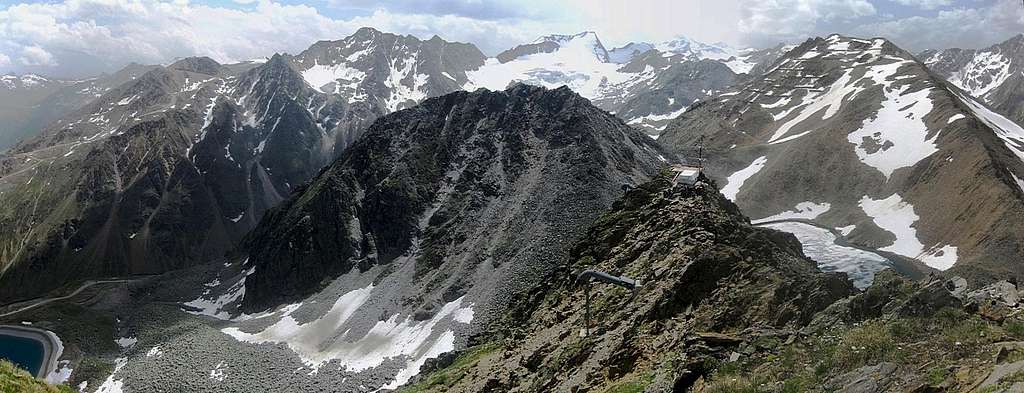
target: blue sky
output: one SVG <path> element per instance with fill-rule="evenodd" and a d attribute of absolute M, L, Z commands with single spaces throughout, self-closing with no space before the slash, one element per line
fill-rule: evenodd
<path fill-rule="evenodd" d="M 859 36 L 885 36 L 913 53 L 928 48 L 988 46 L 1024 31 L 1024 7 L 1019 0 L 553 0 L 316 0 L 312 1 L 280 0 L 61 0 L 39 1 L 0 0 L 0 72 L 34 72 L 63 77 L 82 77 L 116 69 L 130 62 L 165 63 L 182 56 L 206 55 L 225 62 L 268 56 L 276 52 L 298 52 L 317 40 L 342 38 L 362 26 L 427 38 L 435 34 L 450 40 L 474 43 L 489 55 L 546 34 L 595 30 L 608 48 L 634 41 L 660 41 L 683 35 L 706 42 L 724 42 L 739 47 L 763 47 L 836 32 Z"/>

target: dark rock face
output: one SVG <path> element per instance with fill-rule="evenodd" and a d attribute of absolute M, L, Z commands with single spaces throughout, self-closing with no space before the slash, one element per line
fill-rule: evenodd
<path fill-rule="evenodd" d="M 1011 239 L 1024 228 L 1019 223 L 1024 211 L 1020 188 L 1013 179 L 1024 174 L 1022 152 L 1007 135 L 1015 134 L 968 97 L 952 89 L 909 54 L 884 39 L 865 40 L 835 35 L 806 41 L 774 63 L 767 72 L 691 109 L 669 124 L 657 142 L 678 153 L 696 157 L 698 140 L 703 136 L 709 174 L 723 185 L 727 195 L 754 219 L 798 215 L 830 228 L 845 228 L 847 241 L 913 258 L 940 270 L 962 265 L 962 274 L 974 283 L 1024 272 L 1019 261 L 1021 242 Z M 907 224 L 894 225 L 885 219 L 901 214 Z M 985 201 L 1000 206 L 993 210 L 978 203 Z"/>
<path fill-rule="evenodd" d="M 571 241 L 621 193 L 621 185 L 643 182 L 659 170 L 661 151 L 647 138 L 565 88 L 554 90 L 518 85 L 504 92 L 456 92 L 381 118 L 338 160 L 282 205 L 269 213 L 245 240 L 250 262 L 257 270 L 246 279 L 245 306 L 252 311 L 313 293 L 322 282 L 355 269 L 364 270 L 376 265 L 390 265 L 394 271 L 408 263 L 415 263 L 414 282 L 407 283 L 413 308 L 467 295 L 485 311 L 504 309 L 515 294 L 529 289 L 564 256 Z"/>
<path fill-rule="evenodd" d="M 225 67 L 208 57 L 189 57 L 177 61 L 168 66 L 169 69 L 185 71 L 213 76 L 215 76 L 225 71 Z"/>
<path fill-rule="evenodd" d="M 560 46 L 555 42 L 545 41 L 543 42 L 520 45 L 502 52 L 495 57 L 503 64 L 521 57 L 539 53 L 550 53 L 556 51 Z"/>
<path fill-rule="evenodd" d="M 735 205 L 721 196 L 711 182 L 699 182 L 694 188 L 674 187 L 667 178 L 660 177 L 629 192 L 593 224 L 562 265 L 544 281 L 548 284 L 506 320 L 505 348 L 475 362 L 463 380 L 447 384 L 448 391 L 569 391 L 575 386 L 603 392 L 636 375 L 646 376 L 636 386 L 646 386 L 647 391 L 687 391 L 725 353 L 754 351 L 741 334 L 780 334 L 804 327 L 818 313 L 837 300 L 856 292 L 843 273 L 822 273 L 801 252 L 799 243 L 791 235 L 751 226 Z M 584 323 L 584 290 L 575 282 L 575 274 L 585 269 L 595 269 L 635 279 L 643 285 L 634 292 L 604 284 L 591 283 L 590 335 L 579 337 Z"/>
<path fill-rule="evenodd" d="M 0 181 L 6 208 L 0 215 L 0 226 L 4 227 L 0 299 L 23 298 L 86 278 L 158 273 L 212 260 L 232 249 L 263 212 L 312 175 L 330 158 L 329 137 L 320 123 L 340 109 L 312 91 L 284 59 L 277 57 L 240 75 L 225 75 L 226 69 L 204 58 L 185 59 L 167 68 L 156 68 L 112 90 L 56 124 L 41 136 L 22 143 L 3 158 L 12 168 Z M 323 118 L 315 118 L 305 106 L 316 104 Z M 53 279 L 36 280 L 41 273 Z"/>

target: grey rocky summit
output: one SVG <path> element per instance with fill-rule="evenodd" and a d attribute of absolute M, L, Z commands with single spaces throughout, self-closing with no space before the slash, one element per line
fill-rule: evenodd
<path fill-rule="evenodd" d="M 623 194 L 623 185 L 640 185 L 658 174 L 669 155 L 649 138 L 566 88 L 551 90 L 519 84 L 504 91 L 455 92 L 380 118 L 343 155 L 265 216 L 247 238 L 238 260 L 207 267 L 207 282 L 180 306 L 188 312 L 214 318 L 213 328 L 187 323 L 188 335 L 175 335 L 164 341 L 162 357 L 138 359 L 119 375 L 132 375 L 126 386 L 134 390 L 166 388 L 213 390 L 226 387 L 297 392 L 296 377 L 315 388 L 348 389 L 394 387 L 409 381 L 429 359 L 466 346 L 473 335 L 505 325 L 560 266 L 586 228 Z M 188 349 L 196 336 L 214 340 L 218 346 L 246 353 L 260 352 L 258 364 L 232 370 L 224 384 L 209 385 L 188 370 L 165 371 L 157 366 L 166 362 L 192 362 L 197 358 L 215 365 L 218 354 L 195 354 Z M 178 284 L 168 281 L 138 292 L 139 297 L 165 298 Z M 255 375 L 277 367 L 289 370 L 289 376 L 263 379 Z M 127 317 L 134 321 L 146 318 L 140 311 Z"/>
<path fill-rule="evenodd" d="M 408 278 L 397 293 L 419 298 L 411 304 L 428 311 L 441 305 L 435 303 L 468 294 L 484 316 L 507 305 L 512 293 L 536 284 L 537 273 L 551 269 L 576 235 L 621 193 L 621 185 L 644 182 L 664 165 L 665 154 L 654 142 L 565 88 L 551 90 L 519 84 L 503 92 L 460 92 L 425 101 L 422 105 L 379 119 L 347 153 L 289 200 L 270 212 L 245 242 L 254 272 L 246 281 L 245 305 L 253 311 L 313 293 L 324 279 L 385 265 L 392 275 Z"/>

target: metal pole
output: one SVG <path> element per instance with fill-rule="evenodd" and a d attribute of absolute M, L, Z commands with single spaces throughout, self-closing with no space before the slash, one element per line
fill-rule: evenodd
<path fill-rule="evenodd" d="M 703 156 L 702 158 L 703 144 L 704 137 L 703 135 L 699 137 L 698 144 L 698 166 L 702 171 L 703 167 Z"/>
<path fill-rule="evenodd" d="M 589 280 L 585 285 L 585 317 L 584 336 L 587 337 L 589 336 L 590 314 L 590 285 Z"/>

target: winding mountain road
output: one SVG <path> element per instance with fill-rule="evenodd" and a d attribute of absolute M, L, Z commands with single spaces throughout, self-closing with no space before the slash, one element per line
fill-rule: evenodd
<path fill-rule="evenodd" d="M 100 284 L 119 283 L 126 283 L 134 281 L 139 279 L 126 278 L 124 279 L 94 280 L 87 281 L 70 294 L 57 297 L 38 299 L 34 301 L 30 300 L 31 304 L 6 313 L 0 314 L 0 318 L 4 318 L 35 308 L 58 301 L 65 300 L 73 297 L 92 286 Z"/>

